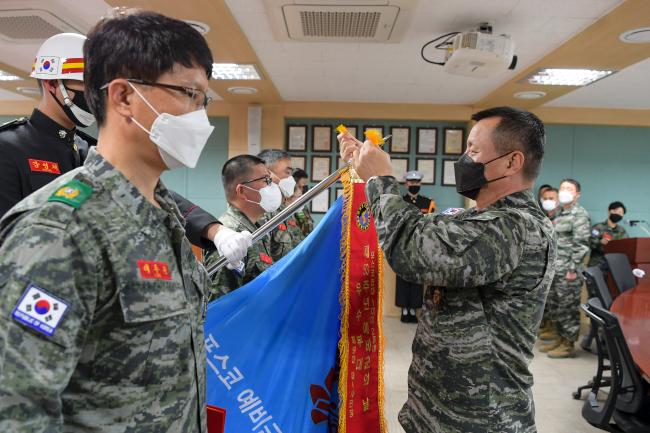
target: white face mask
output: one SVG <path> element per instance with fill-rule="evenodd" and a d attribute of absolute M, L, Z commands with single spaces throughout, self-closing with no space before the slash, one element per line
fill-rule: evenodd
<path fill-rule="evenodd" d="M 293 196 L 295 188 L 296 182 L 292 175 L 289 176 L 280 180 L 278 185 L 284 196 L 284 197 L 288 198 Z"/>
<path fill-rule="evenodd" d="M 550 199 L 546 199 L 541 201 L 542 207 L 545 211 L 549 212 L 553 210 L 557 207 L 557 204 L 555 200 Z"/>
<path fill-rule="evenodd" d="M 561 190 L 560 192 L 559 190 L 559 200 L 561 204 L 565 205 L 570 203 L 573 202 L 574 198 L 575 198 L 574 194 L 570 192 L 565 190 Z"/>
<path fill-rule="evenodd" d="M 282 194 L 277 184 L 273 183 L 264 187 L 259 190 L 243 185 L 245 187 L 252 190 L 259 192 L 261 201 L 257 202 L 246 199 L 246 201 L 253 203 L 259 204 L 265 212 L 273 212 L 279 208 L 281 204 L 282 198 Z"/>
<path fill-rule="evenodd" d="M 157 115 L 149 131 L 134 118 L 130 117 L 141 129 L 148 133 L 151 141 L 156 144 L 162 159 L 169 169 L 183 167 L 194 168 L 206 143 L 214 128 L 210 123 L 204 108 L 192 112 L 177 116 L 166 113 L 159 113 L 142 95 L 133 84 L 129 83 L 133 89 Z"/>

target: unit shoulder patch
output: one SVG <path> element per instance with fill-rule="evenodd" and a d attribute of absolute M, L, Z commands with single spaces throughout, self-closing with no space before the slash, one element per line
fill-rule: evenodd
<path fill-rule="evenodd" d="M 441 212 L 441 215 L 453 216 L 465 210 L 462 208 L 449 208 Z"/>
<path fill-rule="evenodd" d="M 92 195 L 93 191 L 92 187 L 80 181 L 75 179 L 58 188 L 47 200 L 51 202 L 61 202 L 69 205 L 76 209 L 77 209 Z"/>

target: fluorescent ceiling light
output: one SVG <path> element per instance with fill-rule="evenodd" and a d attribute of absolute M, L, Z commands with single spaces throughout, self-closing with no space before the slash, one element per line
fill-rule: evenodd
<path fill-rule="evenodd" d="M 212 77 L 218 80 L 261 80 L 261 76 L 254 64 L 245 64 L 223 63 L 213 63 Z"/>
<path fill-rule="evenodd" d="M 526 79 L 528 83 L 536 85 L 553 85 L 576 86 L 585 86 L 610 75 L 616 72 L 611 70 L 576 69 L 545 68 L 538 71 Z"/>
<path fill-rule="evenodd" d="M 24 79 L 20 77 L 7 72 L 2 70 L 0 70 L 0 81 L 19 81 Z"/>

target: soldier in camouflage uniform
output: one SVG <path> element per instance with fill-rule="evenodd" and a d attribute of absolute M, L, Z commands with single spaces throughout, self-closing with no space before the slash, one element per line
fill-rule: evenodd
<path fill-rule="evenodd" d="M 380 243 L 388 261 L 398 275 L 435 287 L 428 294 L 413 344 L 413 361 L 410 368 L 408 400 L 399 415 L 400 422 L 407 433 L 455 433 L 466 432 L 532 433 L 536 431 L 531 387 L 533 379 L 528 367 L 533 355 L 533 348 L 547 293 L 553 277 L 555 254 L 552 225 L 542 212 L 531 190 L 543 157 L 544 127 L 540 120 L 530 113 L 502 106 L 473 115 L 477 122 L 468 136 L 468 150 L 455 165 L 457 188 L 460 193 L 477 201 L 477 207 L 468 210 L 451 209 L 438 214 L 423 214 L 402 199 L 387 154 L 369 142 L 361 145 L 348 135 L 341 136 L 343 160 L 354 156 L 353 165 L 359 175 L 367 181 L 366 192 L 374 216 Z"/>
<path fill-rule="evenodd" d="M 307 205 L 295 213 L 296 221 L 304 237 L 306 237 L 314 230 L 314 221 Z M 293 176 L 296 181 L 296 187 L 300 194 L 305 194 L 308 190 L 308 176 L 306 172 L 299 168 L 295 168 L 293 174 Z"/>
<path fill-rule="evenodd" d="M 226 211 L 219 219 L 224 226 L 239 232 L 247 231 L 254 232 L 261 226 L 260 220 L 265 213 L 275 212 L 281 201 L 281 193 L 277 185 L 273 183 L 269 172 L 260 158 L 250 155 L 239 155 L 226 162 L 222 170 L 222 181 L 229 205 Z M 221 268 L 213 277 L 211 300 L 216 299 L 242 286 L 255 278 L 271 266 L 274 262 L 271 253 L 271 240 L 268 236 L 250 246 L 246 257 L 240 266 L 236 268 L 229 266 Z M 219 255 L 214 252 L 207 252 L 204 263 L 208 268 L 219 259 Z"/>
<path fill-rule="evenodd" d="M 558 255 L 555 265 L 555 275 L 549 295 L 549 317 L 556 334 L 550 337 L 550 342 L 539 347 L 542 352 L 548 352 L 548 356 L 552 358 L 564 358 L 574 356 L 574 344 L 578 339 L 580 324 L 580 317 L 579 308 L 582 283 L 582 262 L 589 249 L 589 232 L 590 222 L 588 212 L 577 203 L 580 196 L 580 184 L 572 179 L 564 179 L 560 185 L 559 200 L 562 208 L 553 221 L 557 243 Z"/>
<path fill-rule="evenodd" d="M 552 223 L 560 210 L 558 195 L 558 190 L 550 185 L 542 185 L 539 190 L 540 206 Z M 543 340 L 554 340 L 556 337 L 555 327 L 554 323 L 551 319 L 551 312 L 554 308 L 552 304 L 553 300 L 552 297 L 547 297 L 543 316 L 539 332 L 539 338 Z"/>
<path fill-rule="evenodd" d="M 608 219 L 604 222 L 595 224 L 591 228 L 590 240 L 589 240 L 591 252 L 588 266 L 599 266 L 606 274 L 609 270 L 604 255 L 603 247 L 613 240 L 623 239 L 628 237 L 626 230 L 619 223 L 623 218 L 626 212 L 625 205 L 617 200 L 609 205 L 608 210 Z"/>
<path fill-rule="evenodd" d="M 84 49 L 86 61 L 86 92 L 100 129 L 97 150 L 91 150 L 83 167 L 68 172 L 15 205 L 0 221 L 0 315 L 2 322 L 0 329 L 0 432 L 206 432 L 203 322 L 206 306 L 207 277 L 186 239 L 182 215 L 158 177 L 169 167 L 158 148 L 135 122 L 152 127 L 152 108 L 177 115 L 202 109 L 213 60 L 204 38 L 187 23 L 152 13 L 144 12 L 103 20 L 90 32 Z M 144 72 L 164 82 L 194 83 L 200 91 L 198 99 L 139 84 L 139 90 L 128 79 L 130 73 L 137 77 Z M 177 161 L 189 167 L 198 157 L 208 135 L 195 139 L 195 151 Z"/>
<path fill-rule="evenodd" d="M 277 211 L 267 213 L 259 220 L 260 224 L 264 224 L 280 212 L 287 206 L 288 202 L 294 195 L 296 182 L 292 174 L 291 159 L 288 153 L 282 150 L 272 149 L 266 149 L 259 153 L 258 157 L 263 160 L 272 177 L 273 182 L 277 184 L 281 190 L 283 199 L 282 204 Z M 279 260 L 291 251 L 302 239 L 296 230 L 297 224 L 294 214 L 270 233 L 270 244 L 271 256 L 275 262 Z"/>

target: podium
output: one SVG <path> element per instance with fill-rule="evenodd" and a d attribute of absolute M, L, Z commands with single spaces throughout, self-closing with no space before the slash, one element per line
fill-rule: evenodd
<path fill-rule="evenodd" d="M 624 253 L 628 258 L 632 267 L 633 268 L 639 268 L 645 271 L 647 275 L 650 275 L 650 238 L 627 238 L 629 239 L 613 240 L 603 247 L 604 253 Z"/>

